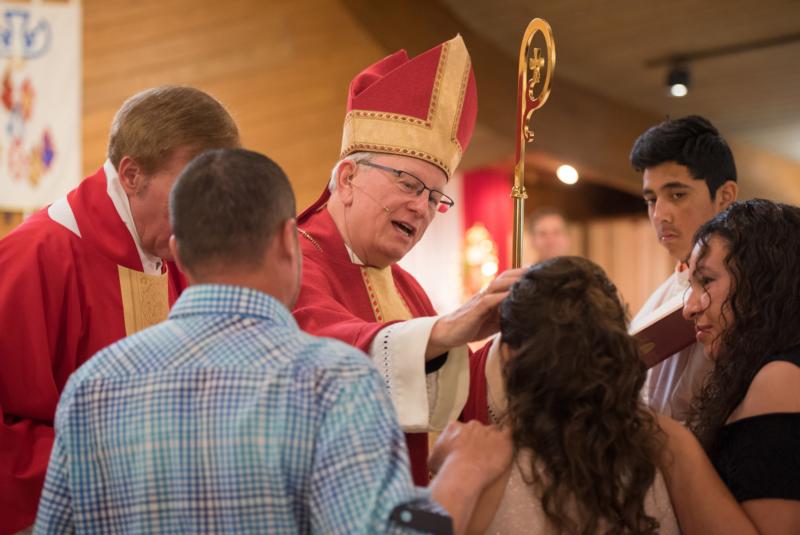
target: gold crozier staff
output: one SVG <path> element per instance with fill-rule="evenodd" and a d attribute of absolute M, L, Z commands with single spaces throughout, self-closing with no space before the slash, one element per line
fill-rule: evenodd
<path fill-rule="evenodd" d="M 517 124 L 516 145 L 516 162 L 514 176 L 514 184 L 511 195 L 514 199 L 512 263 L 513 269 L 522 265 L 522 235 L 524 219 L 524 201 L 527 197 L 524 183 L 525 143 L 533 140 L 534 134 L 529 125 L 534 110 L 543 106 L 549 95 L 552 76 L 555 65 L 555 47 L 551 29 L 548 23 L 542 19 L 535 18 L 528 25 L 521 44 L 518 72 Z M 541 32 L 547 48 L 543 56 L 541 49 L 531 46 L 536 32 Z M 541 82 L 541 88 L 537 96 L 535 90 Z"/>

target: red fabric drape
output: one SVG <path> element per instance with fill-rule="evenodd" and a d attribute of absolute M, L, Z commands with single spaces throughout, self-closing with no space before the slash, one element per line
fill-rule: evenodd
<path fill-rule="evenodd" d="M 507 170 L 488 168 L 471 171 L 464 173 L 463 180 L 464 193 L 463 202 L 464 230 L 468 229 L 478 221 L 486 227 L 497 246 L 498 254 L 498 273 L 510 267 L 513 204 L 510 196 L 512 183 L 510 176 Z"/>

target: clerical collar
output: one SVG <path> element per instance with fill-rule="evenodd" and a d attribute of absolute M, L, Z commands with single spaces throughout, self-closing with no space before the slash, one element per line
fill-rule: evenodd
<path fill-rule="evenodd" d="M 129 201 L 120 181 L 118 173 L 113 164 L 110 160 L 106 160 L 103 166 L 107 181 L 107 192 L 119 216 L 132 236 L 142 263 L 144 273 L 151 275 L 161 275 L 163 263 L 162 258 L 151 255 L 142 249 L 139 236 L 134 224 L 130 208 Z"/>
<path fill-rule="evenodd" d="M 345 246 L 349 256 L 350 261 L 354 264 L 362 266 L 366 265 L 365 264 L 357 255 L 345 241 Z"/>

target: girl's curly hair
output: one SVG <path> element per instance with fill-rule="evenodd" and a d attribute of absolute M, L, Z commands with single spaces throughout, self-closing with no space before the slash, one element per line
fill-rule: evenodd
<path fill-rule="evenodd" d="M 626 330 L 626 311 L 619 299 L 617 290 L 600 267 L 586 259 L 575 257 L 559 257 L 535 265 L 516 283 L 500 307 L 502 341 L 512 348 L 514 355 L 505 363 L 503 371 L 508 400 L 507 420 L 511 427 L 515 449 L 532 451 L 529 484 L 540 497 L 544 513 L 560 533 L 592 534 L 602 531 L 617 533 L 657 533 L 659 522 L 645 513 L 645 497 L 655 478 L 655 462 L 661 446 L 660 431 L 653 417 L 642 405 L 639 394 L 647 374 L 636 344 Z"/>
<path fill-rule="evenodd" d="M 701 227 L 695 235 L 695 243 L 699 244 L 698 264 L 709 254 L 709 240 L 717 236 L 726 247 L 725 266 L 731 277 L 731 290 L 721 307 L 729 309 L 731 323 L 725 326 L 718 342 L 719 351 L 715 358 L 714 367 L 702 391 L 693 403 L 688 422 L 707 452 L 712 450 L 719 431 L 746 393 L 750 384 L 766 358 L 792 348 L 800 344 L 800 279 L 797 269 L 800 264 L 800 249 L 797 242 L 800 232 L 800 208 L 759 199 L 734 204 Z"/>

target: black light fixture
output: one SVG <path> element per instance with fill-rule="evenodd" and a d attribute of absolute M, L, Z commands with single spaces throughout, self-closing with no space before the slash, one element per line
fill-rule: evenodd
<path fill-rule="evenodd" d="M 690 77 L 688 67 L 689 62 L 695 63 L 699 61 L 771 47 L 785 45 L 800 42 L 800 32 L 782 35 L 746 42 L 737 41 L 737 42 L 701 50 L 687 51 L 660 56 L 645 61 L 645 68 L 659 68 L 663 66 L 669 66 L 670 70 L 667 77 L 667 83 L 670 95 L 674 97 L 683 97 L 688 93 Z"/>
<path fill-rule="evenodd" d="M 688 67 L 685 63 L 675 63 L 669 71 L 667 79 L 667 85 L 671 96 L 679 98 L 687 95 L 690 83 L 690 75 Z"/>

